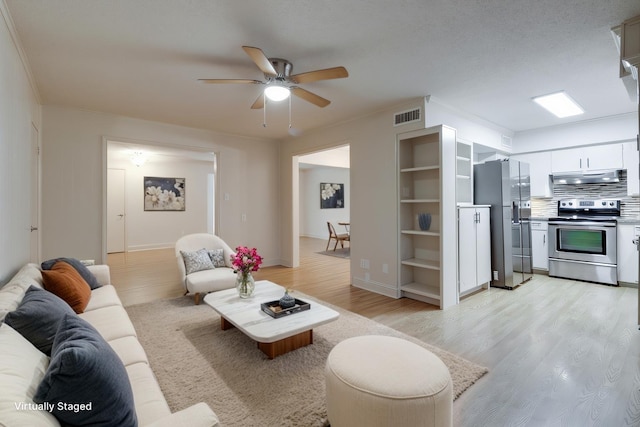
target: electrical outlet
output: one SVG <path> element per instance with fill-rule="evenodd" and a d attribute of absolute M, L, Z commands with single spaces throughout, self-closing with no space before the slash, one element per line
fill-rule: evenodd
<path fill-rule="evenodd" d="M 370 264 L 368 259 L 361 259 L 361 263 L 360 264 L 361 268 L 365 269 L 369 269 L 370 268 Z"/>
<path fill-rule="evenodd" d="M 246 222 L 247 221 L 247 217 L 246 213 L 243 213 L 241 216 L 241 220 L 242 222 Z"/>
<path fill-rule="evenodd" d="M 384 274 L 388 274 L 388 263 L 387 265 L 386 263 L 382 265 L 382 271 Z"/>
<path fill-rule="evenodd" d="M 493 280 L 499 280 L 498 273 L 498 271 L 493 271 Z"/>
<path fill-rule="evenodd" d="M 370 274 L 371 273 L 367 272 L 365 274 L 365 282 L 369 282 L 370 280 Z"/>

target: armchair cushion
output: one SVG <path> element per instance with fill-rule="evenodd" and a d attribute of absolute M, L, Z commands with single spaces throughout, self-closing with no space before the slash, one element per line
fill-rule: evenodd
<path fill-rule="evenodd" d="M 182 256 L 184 260 L 186 272 L 187 275 L 191 274 L 198 271 L 207 270 L 215 268 L 215 267 L 206 249 L 204 248 L 195 251 L 181 251 Z"/>

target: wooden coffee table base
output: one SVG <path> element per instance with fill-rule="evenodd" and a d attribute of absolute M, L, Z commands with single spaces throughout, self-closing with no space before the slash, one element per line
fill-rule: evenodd
<path fill-rule="evenodd" d="M 309 345 L 313 343 L 313 329 L 270 343 L 257 342 L 257 347 L 271 359 L 302 347 Z M 226 330 L 236 327 L 223 317 L 221 317 L 221 330 Z"/>

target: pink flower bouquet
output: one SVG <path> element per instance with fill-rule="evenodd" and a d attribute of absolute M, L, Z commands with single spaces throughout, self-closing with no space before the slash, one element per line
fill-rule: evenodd
<path fill-rule="evenodd" d="M 250 248 L 243 246 L 237 246 L 235 254 L 231 256 L 231 262 L 234 268 L 234 272 L 241 272 L 246 275 L 248 273 L 258 271 L 262 263 L 262 257 L 257 252 L 257 248 Z"/>

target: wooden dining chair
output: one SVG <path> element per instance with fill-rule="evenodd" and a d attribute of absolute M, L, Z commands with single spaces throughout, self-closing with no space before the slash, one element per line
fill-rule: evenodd
<path fill-rule="evenodd" d="M 327 252 L 332 239 L 336 241 L 333 250 L 335 251 L 339 242 L 344 249 L 344 241 L 350 241 L 350 234 L 346 233 L 337 234 L 332 224 L 328 220 L 327 224 L 329 233 L 329 237 L 325 251 Z"/>

